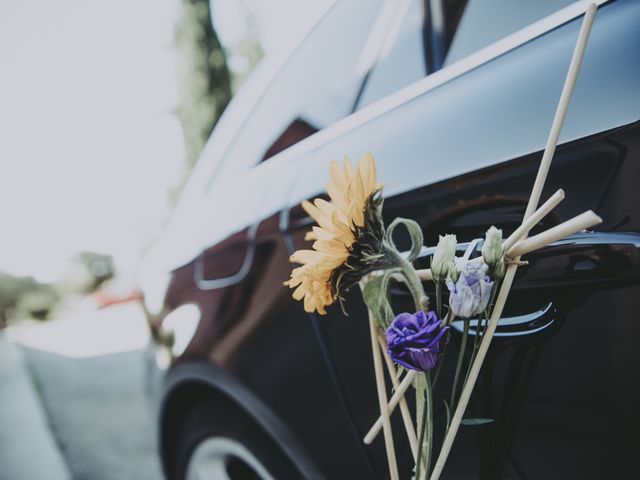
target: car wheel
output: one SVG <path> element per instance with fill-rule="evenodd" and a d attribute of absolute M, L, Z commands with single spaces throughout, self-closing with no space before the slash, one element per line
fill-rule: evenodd
<path fill-rule="evenodd" d="M 249 479 L 272 480 L 273 476 L 268 471 L 266 466 L 247 448 L 241 443 L 233 439 L 221 436 L 208 438 L 200 443 L 194 451 L 187 465 L 186 480 L 198 480 Z"/>
<path fill-rule="evenodd" d="M 221 408 L 218 402 L 203 399 L 190 408 L 182 425 L 176 447 L 177 458 L 175 463 L 176 469 L 172 478 L 183 480 L 268 480 L 303 478 L 286 457 L 273 439 L 268 435 L 248 416 L 236 408 Z"/>

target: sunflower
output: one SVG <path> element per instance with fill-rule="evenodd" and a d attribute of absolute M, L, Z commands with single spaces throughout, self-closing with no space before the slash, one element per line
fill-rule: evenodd
<path fill-rule="evenodd" d="M 304 307 L 307 312 L 326 313 L 325 307 L 331 304 L 338 298 L 342 299 L 342 293 L 359 281 L 363 275 L 374 269 L 376 259 L 380 258 L 384 231 L 380 214 L 382 205 L 381 186 L 377 181 L 375 162 L 372 154 L 367 154 L 359 161 L 355 170 L 347 156 L 342 167 L 335 160 L 330 163 L 330 181 L 326 188 L 331 201 L 316 198 L 313 203 L 306 201 L 301 206 L 318 223 L 306 234 L 305 239 L 314 241 L 312 250 L 298 250 L 290 257 L 290 261 L 302 265 L 293 270 L 289 281 L 284 284 L 294 289 L 293 298 L 304 301 Z"/>

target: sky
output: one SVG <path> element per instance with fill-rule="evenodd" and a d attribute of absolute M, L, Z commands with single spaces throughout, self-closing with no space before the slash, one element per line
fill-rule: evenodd
<path fill-rule="evenodd" d="M 69 258 L 81 249 L 113 254 L 120 272 L 133 278 L 141 254 L 160 231 L 172 209 L 168 190 L 181 184 L 184 174 L 184 157 L 181 127 L 173 112 L 177 103 L 176 64 L 172 42 L 179 0 L 22 0 L 0 4 L 0 270 L 19 275 L 32 275 L 42 281 L 53 281 L 63 272 Z M 255 17 L 258 36 L 266 53 L 287 47 L 331 1 L 308 2 L 293 0 L 214 0 L 212 16 L 224 45 L 232 45 L 245 33 L 247 12 Z"/>

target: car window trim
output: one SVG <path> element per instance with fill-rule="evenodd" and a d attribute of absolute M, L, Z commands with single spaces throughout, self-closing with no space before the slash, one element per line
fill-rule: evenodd
<path fill-rule="evenodd" d="M 272 157 L 268 163 L 271 168 L 279 168 L 279 164 L 292 161 L 380 117 L 413 100 L 539 37 L 583 15 L 588 5 L 594 2 L 599 7 L 613 0 L 582 0 L 568 6 L 509 35 L 480 50 L 449 65 L 436 72 L 405 87 L 340 120 Z"/>

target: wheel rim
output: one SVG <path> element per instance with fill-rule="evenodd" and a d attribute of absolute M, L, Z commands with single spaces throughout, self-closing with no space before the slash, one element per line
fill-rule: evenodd
<path fill-rule="evenodd" d="M 187 469 L 187 480 L 274 480 L 265 467 L 250 450 L 237 441 L 223 437 L 216 437 L 206 439 L 198 445 L 190 459 Z"/>

